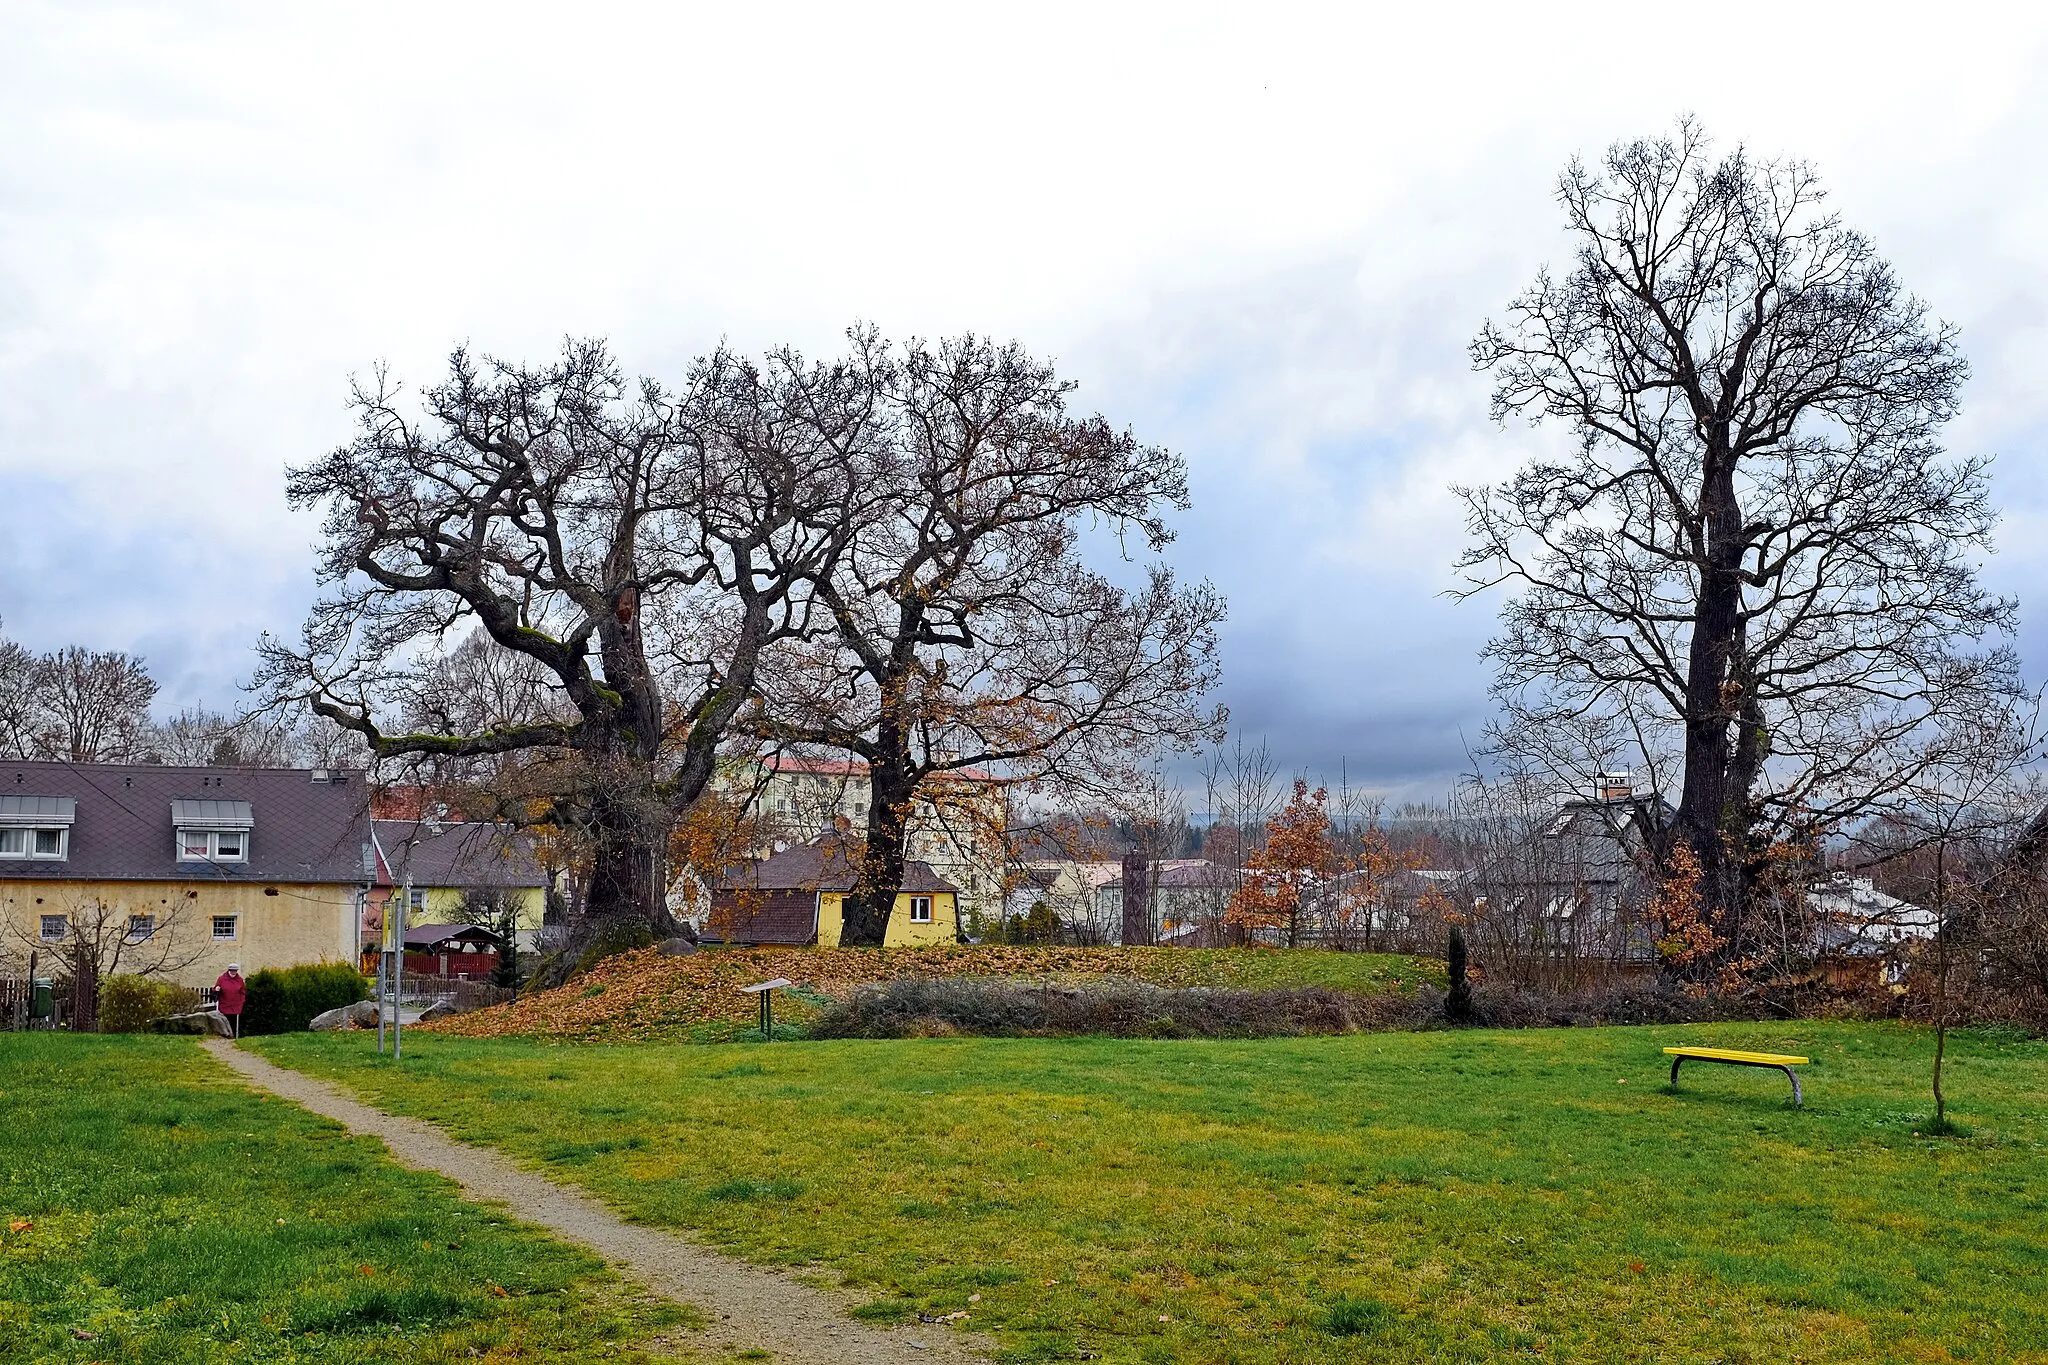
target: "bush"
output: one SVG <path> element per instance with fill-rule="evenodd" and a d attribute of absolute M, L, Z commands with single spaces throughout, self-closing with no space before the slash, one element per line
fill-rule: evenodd
<path fill-rule="evenodd" d="M 1032 1036 L 1087 1034 L 1127 1037 L 1245 1037 L 1335 1034 L 1370 1028 L 1413 1027 L 1423 1022 L 1425 1007 L 1413 996 L 1365 996 L 1318 987 L 1258 990 L 1194 988 L 1167 989 L 1128 980 L 1085 986 L 1036 986 L 971 978 L 928 979 L 905 979 L 859 989 L 847 1000 L 826 1007 L 809 1029 L 814 1038 L 894 1038 L 931 1035 Z"/>
<path fill-rule="evenodd" d="M 119 974 L 105 978 L 99 985 L 97 1020 L 100 1031 L 111 1034 L 144 1031 L 152 1021 L 199 1008 L 200 997 L 196 990 L 135 975 Z"/>
<path fill-rule="evenodd" d="M 248 976 L 242 1030 L 244 1034 L 265 1034 L 305 1030 L 314 1016 L 370 997 L 369 980 L 352 966 L 338 963 L 301 964 L 284 970 L 264 969 Z"/>

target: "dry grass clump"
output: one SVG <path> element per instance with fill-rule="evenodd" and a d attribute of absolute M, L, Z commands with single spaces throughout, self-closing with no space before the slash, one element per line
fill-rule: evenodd
<path fill-rule="evenodd" d="M 788 977 L 797 989 L 778 994 L 777 1018 L 805 1023 L 831 1002 L 850 999 L 861 987 L 891 982 L 973 978 L 1030 983 L 1034 987 L 1075 986 L 1112 979 L 1166 989 L 1201 987 L 1242 990 L 1324 987 L 1332 992 L 1377 994 L 1410 990 L 1442 970 L 1422 960 L 1382 955 L 1256 949 L 1206 950 L 1151 948 L 961 945 L 915 949 L 793 948 L 724 949 L 671 957 L 651 948 L 610 957 L 560 988 L 422 1026 L 434 1031 L 473 1037 L 542 1036 L 574 1041 L 726 1037 L 756 1021 L 757 1000 L 739 988 L 776 977 Z"/>
<path fill-rule="evenodd" d="M 849 998 L 826 1006 L 808 1028 L 813 1038 L 894 1038 L 957 1035 L 1016 1036 L 1085 1035 L 1160 1038 L 1237 1038 L 1339 1034 L 1367 1028 L 1413 1027 L 1425 1022 L 1433 1008 L 1413 995 L 1369 996 L 1317 986 L 1252 990 L 1206 987 L 1165 988 L 1131 980 L 1107 980 L 1085 985 L 1032 985 L 1004 980 L 955 978 L 938 980 L 901 980 L 860 988 Z"/>

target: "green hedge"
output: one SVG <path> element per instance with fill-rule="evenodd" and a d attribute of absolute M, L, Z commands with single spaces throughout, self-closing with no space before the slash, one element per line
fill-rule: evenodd
<path fill-rule="evenodd" d="M 144 1031 L 152 1021 L 199 1008 L 200 994 L 194 989 L 130 974 L 116 974 L 102 980 L 99 987 L 97 1019 L 99 1029 L 107 1034 Z"/>
<path fill-rule="evenodd" d="M 259 970 L 248 977 L 242 1027 L 243 1034 L 264 1034 L 303 1031 L 317 1014 L 369 998 L 369 981 L 353 967 L 338 962 Z"/>

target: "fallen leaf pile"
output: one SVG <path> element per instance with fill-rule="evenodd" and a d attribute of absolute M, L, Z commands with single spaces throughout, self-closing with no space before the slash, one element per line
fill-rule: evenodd
<path fill-rule="evenodd" d="M 708 1025 L 751 1025 L 758 1017 L 758 999 L 739 988 L 778 977 L 788 977 L 798 990 L 777 993 L 777 1018 L 798 1021 L 815 1011 L 805 998 L 844 998 L 861 986 L 895 979 L 973 976 L 1070 984 L 1113 976 L 1168 987 L 1268 985 L 1271 973 L 1247 973 L 1247 960 L 1264 957 L 1269 950 L 1222 951 L 1155 948 L 961 945 L 899 949 L 793 948 L 722 949 L 669 957 L 652 948 L 612 956 L 563 986 L 488 1009 L 460 1014 L 419 1026 L 429 1031 L 474 1037 L 541 1036 L 588 1041 L 677 1038 L 703 1032 Z"/>

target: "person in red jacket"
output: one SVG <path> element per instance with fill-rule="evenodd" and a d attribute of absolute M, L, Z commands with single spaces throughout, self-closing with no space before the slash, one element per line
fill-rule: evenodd
<path fill-rule="evenodd" d="M 217 1008 L 229 1021 L 233 1036 L 239 1038 L 247 985 L 241 974 L 239 964 L 231 962 L 215 983 L 218 994 Z"/>

